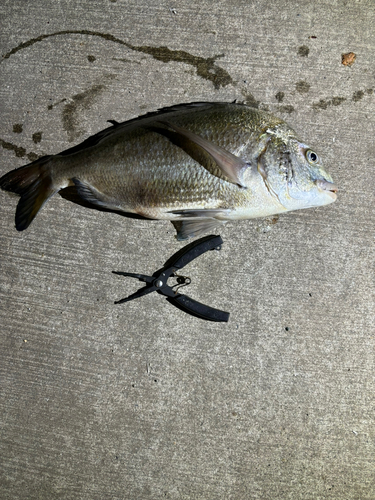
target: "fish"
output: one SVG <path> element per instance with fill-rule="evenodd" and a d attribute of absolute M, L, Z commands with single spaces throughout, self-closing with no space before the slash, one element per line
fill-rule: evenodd
<path fill-rule="evenodd" d="M 43 205 L 56 193 L 73 186 L 82 200 L 99 208 L 149 219 L 169 220 L 174 224 L 179 240 L 199 236 L 226 222 L 274 215 L 289 211 L 327 205 L 336 200 L 337 188 L 317 152 L 299 139 L 287 123 L 267 112 L 238 103 L 212 102 L 197 102 L 172 106 L 121 123 L 110 119 L 111 126 L 90 137 L 77 145 L 57 154 L 44 156 L 29 164 L 9 172 L 0 178 L 0 189 L 20 195 L 16 210 L 15 227 L 19 232 L 27 229 Z"/>

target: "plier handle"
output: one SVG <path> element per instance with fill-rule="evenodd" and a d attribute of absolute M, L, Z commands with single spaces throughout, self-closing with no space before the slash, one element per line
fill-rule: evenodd
<path fill-rule="evenodd" d="M 146 283 L 144 287 L 127 297 L 114 303 L 121 304 L 148 294 L 155 291 L 167 297 L 168 301 L 177 307 L 192 315 L 207 320 L 219 322 L 227 322 L 229 318 L 229 313 L 203 304 L 189 297 L 178 292 L 178 290 L 181 286 L 188 285 L 191 281 L 189 277 L 179 276 L 177 272 L 193 260 L 209 250 L 220 249 L 223 242 L 221 236 L 210 235 L 195 241 L 187 245 L 172 256 L 161 269 L 157 271 L 151 276 L 141 274 L 113 271 L 113 273 L 118 275 L 137 278 L 139 280 Z M 168 285 L 168 279 L 172 277 L 177 277 L 177 284 L 172 287 Z"/>

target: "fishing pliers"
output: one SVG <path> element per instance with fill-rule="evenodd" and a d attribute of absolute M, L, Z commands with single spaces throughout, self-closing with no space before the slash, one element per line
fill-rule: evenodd
<path fill-rule="evenodd" d="M 210 235 L 195 241 L 189 244 L 170 257 L 163 267 L 151 276 L 141 274 L 113 271 L 113 273 L 118 275 L 137 278 L 139 280 L 146 283 L 146 286 L 129 296 L 114 303 L 121 304 L 148 294 L 155 291 L 167 297 L 168 301 L 177 307 L 192 315 L 207 320 L 219 322 L 227 322 L 229 318 L 229 313 L 203 304 L 188 297 L 178 292 L 180 287 L 190 284 L 191 281 L 189 277 L 177 275 L 177 271 L 181 269 L 196 258 L 209 250 L 220 250 L 223 242 L 220 236 Z M 173 277 L 177 279 L 177 284 L 173 286 L 168 285 L 168 279 Z"/>

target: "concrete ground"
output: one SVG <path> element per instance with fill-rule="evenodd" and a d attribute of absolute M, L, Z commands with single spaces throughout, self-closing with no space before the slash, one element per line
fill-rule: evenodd
<path fill-rule="evenodd" d="M 1 2 L 1 118 L 0 127 L 1 175 L 43 154 L 58 153 L 106 127 L 108 118 L 123 121 L 164 106 L 191 101 L 244 101 L 282 117 L 324 157 L 340 190 L 337 202 L 327 207 L 291 213 L 274 218 L 230 223 L 219 232 L 225 242 L 220 253 L 201 256 L 188 267 L 193 282 L 187 292 L 193 298 L 231 312 L 229 323 L 211 323 L 186 315 L 155 294 L 120 306 L 112 303 L 137 289 L 140 283 L 113 275 L 112 270 L 152 273 L 180 248 L 170 223 L 133 220 L 81 207 L 58 196 L 49 201 L 28 230 L 18 234 L 14 228 L 16 197 L 0 192 L 1 311 L 0 348 L 0 498 L 5 499 L 143 499 L 302 499 L 373 500 L 375 496 L 374 230 L 375 16 L 374 1 L 199 0 L 161 1 L 134 0 L 28 1 Z M 353 65 L 342 65 L 342 54 L 356 53 Z"/>

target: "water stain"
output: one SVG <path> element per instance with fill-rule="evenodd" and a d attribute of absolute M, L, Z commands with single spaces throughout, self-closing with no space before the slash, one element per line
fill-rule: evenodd
<path fill-rule="evenodd" d="M 282 105 L 284 106 L 279 106 L 278 109 L 279 112 L 282 112 L 290 114 L 295 111 L 295 108 L 291 105 Z"/>
<path fill-rule="evenodd" d="M 274 225 L 279 221 L 279 215 L 274 215 L 276 216 L 265 218 L 260 220 L 256 228 L 257 232 L 266 233 L 272 230 Z"/>
<path fill-rule="evenodd" d="M 241 92 L 245 99 L 244 99 L 243 103 L 251 107 L 255 108 L 259 108 L 259 106 L 261 103 L 260 101 L 256 100 L 254 96 L 250 93 L 245 90 L 241 90 Z"/>
<path fill-rule="evenodd" d="M 24 157 L 26 154 L 26 149 L 22 147 L 17 146 L 9 142 L 0 139 L 0 144 L 4 150 L 5 149 L 10 150 L 14 152 L 17 157 Z"/>
<path fill-rule="evenodd" d="M 222 68 L 215 64 L 216 60 L 224 56 L 224 54 L 216 55 L 212 57 L 206 58 L 195 56 L 183 50 L 172 50 L 164 46 L 160 47 L 140 46 L 133 45 L 109 34 L 88 30 L 65 30 L 49 34 L 43 34 L 18 45 L 2 56 L 3 60 L 8 58 L 19 51 L 29 47 L 48 38 L 63 35 L 77 34 L 82 35 L 96 36 L 108 41 L 120 44 L 132 50 L 144 53 L 150 55 L 157 60 L 165 63 L 172 62 L 182 62 L 191 65 L 195 67 L 197 75 L 211 82 L 216 89 L 223 87 L 233 82 L 231 76 Z"/>
<path fill-rule="evenodd" d="M 135 63 L 140 65 L 142 63 L 139 61 L 135 61 L 135 60 L 133 61 L 129 59 L 125 58 L 119 58 L 113 57 L 112 60 L 117 61 L 123 62 L 126 63 Z"/>
<path fill-rule="evenodd" d="M 32 137 L 33 142 L 36 144 L 40 142 L 41 142 L 42 136 L 42 132 L 37 132 L 33 134 Z"/>
<path fill-rule="evenodd" d="M 328 100 L 324 100 L 322 99 L 312 105 L 313 109 L 319 110 L 323 109 L 324 110 L 333 105 L 333 106 L 337 106 L 341 104 L 348 99 L 341 97 L 335 96 Z"/>
<path fill-rule="evenodd" d="M 214 85 L 215 89 L 226 86 L 233 81 L 229 74 L 222 68 L 221 68 L 214 63 L 219 58 L 224 57 L 224 54 L 219 54 L 209 58 L 205 58 L 192 55 L 185 51 L 181 50 L 172 50 L 167 47 L 134 46 L 130 44 L 126 44 L 130 49 L 150 55 L 155 59 L 164 63 L 175 62 L 181 62 L 192 66 L 196 68 L 196 72 L 198 76 L 209 81 Z"/>
<path fill-rule="evenodd" d="M 335 96 L 330 99 L 324 100 L 322 98 L 319 102 L 313 103 L 312 107 L 317 110 L 326 109 L 330 106 L 337 106 L 343 103 L 348 98 Z M 358 90 L 353 93 L 351 100 L 353 102 L 357 102 L 361 100 L 365 95 L 373 95 L 375 89 L 371 88 L 363 90 Z"/>
<path fill-rule="evenodd" d="M 23 129 L 23 124 L 14 124 L 13 127 L 13 132 L 16 133 L 22 133 Z"/>
<path fill-rule="evenodd" d="M 280 103 L 282 102 L 285 96 L 285 93 L 280 91 L 281 92 L 278 92 L 275 96 L 276 100 Z"/>
<path fill-rule="evenodd" d="M 47 108 L 49 110 L 51 110 L 56 106 L 64 102 L 68 99 L 64 98 L 63 99 L 53 104 L 48 105 Z"/>
<path fill-rule="evenodd" d="M 361 90 L 354 92 L 352 97 L 352 101 L 357 102 L 361 100 L 365 94 L 365 92 Z"/>
<path fill-rule="evenodd" d="M 82 110 L 87 109 L 91 106 L 97 97 L 106 89 L 106 85 L 102 84 L 96 84 L 81 93 L 73 95 L 68 103 L 64 107 L 62 111 L 62 116 L 63 128 L 67 133 L 69 142 L 72 142 L 84 133 L 84 131 L 79 129 L 79 114 Z M 107 75 L 105 79 L 111 79 L 115 78 L 115 75 Z"/>
<path fill-rule="evenodd" d="M 299 56 L 303 57 L 307 57 L 310 49 L 305 45 L 298 47 L 298 52 L 297 52 Z"/>
<path fill-rule="evenodd" d="M 26 154 L 26 149 L 22 147 L 16 146 L 16 145 L 9 142 L 5 141 L 2 139 L 0 139 L 0 146 L 4 149 L 9 150 L 14 152 L 16 157 L 20 157 L 21 158 L 25 156 L 29 159 L 30 162 L 34 161 L 40 157 L 40 156 L 33 152 L 30 152 Z"/>
<path fill-rule="evenodd" d="M 41 157 L 38 154 L 31 152 L 27 154 L 27 158 L 32 162 L 36 160 Z"/>
<path fill-rule="evenodd" d="M 362 91 L 363 90 L 359 90 L 353 93 L 352 100 L 352 101 L 357 102 L 361 100 L 365 95 L 365 94 L 370 95 L 371 95 L 374 93 L 374 89 L 373 88 L 369 88 Z"/>
<path fill-rule="evenodd" d="M 300 93 L 308 93 L 310 89 L 310 84 L 309 84 L 305 81 L 300 81 L 296 83 L 296 90 Z"/>

